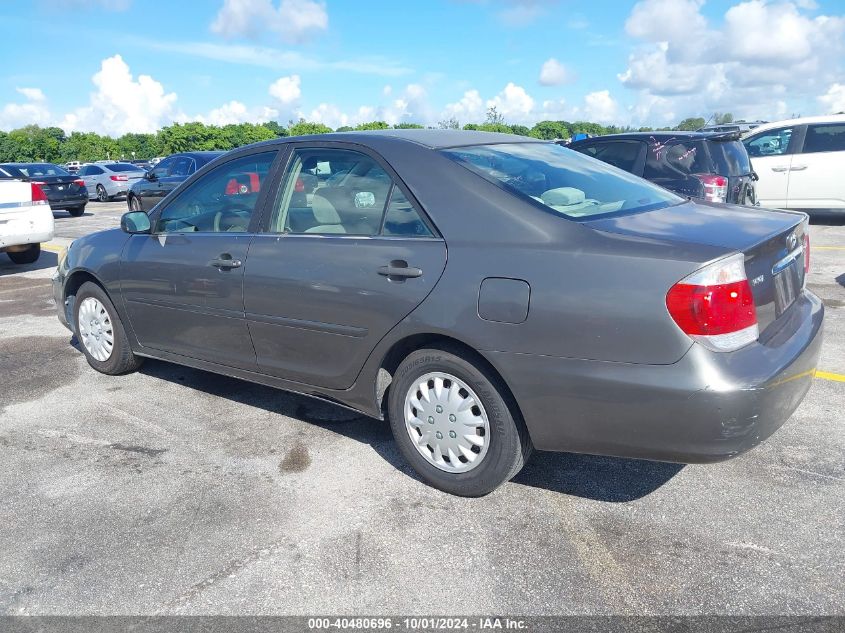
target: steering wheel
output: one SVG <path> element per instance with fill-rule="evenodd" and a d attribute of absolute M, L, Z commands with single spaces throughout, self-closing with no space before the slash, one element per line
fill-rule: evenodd
<path fill-rule="evenodd" d="M 251 216 L 251 211 L 246 207 L 235 205 L 230 205 L 216 212 L 213 219 L 213 228 L 214 232 L 242 232 L 247 230 Z"/>

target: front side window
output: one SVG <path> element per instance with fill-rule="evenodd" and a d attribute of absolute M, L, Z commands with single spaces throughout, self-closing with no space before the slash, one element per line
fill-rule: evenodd
<path fill-rule="evenodd" d="M 762 132 L 748 138 L 743 141 L 749 156 L 753 158 L 758 157 L 782 155 L 787 152 L 793 132 L 793 128 L 781 128 L 778 129 Z"/>
<path fill-rule="evenodd" d="M 272 151 L 242 157 L 220 165 L 194 182 L 171 203 L 165 207 L 156 224 L 156 233 L 211 232 L 247 232 L 263 186 L 277 151 Z"/>
<path fill-rule="evenodd" d="M 601 142 L 585 147 L 572 147 L 577 151 L 629 172 L 634 172 L 635 166 L 641 150 L 641 143 L 637 141 L 615 141 L 613 142 Z"/>
<path fill-rule="evenodd" d="M 152 174 L 157 178 L 162 178 L 167 176 L 169 172 L 171 167 L 174 163 L 176 159 L 172 157 L 169 157 L 159 162 L 153 169 Z"/>
<path fill-rule="evenodd" d="M 183 156 L 176 158 L 169 172 L 169 176 L 182 177 L 188 176 L 191 173 L 192 159 Z"/>
<path fill-rule="evenodd" d="M 808 125 L 802 153 L 832 152 L 837 151 L 845 151 L 845 124 L 827 124 L 823 125 Z"/>
<path fill-rule="evenodd" d="M 370 156 L 356 151 L 328 148 L 314 149 L 298 149 L 294 151 L 268 226 L 268 232 L 304 234 L 334 234 L 372 236 L 380 234 L 408 236 L 431 236 L 430 230 L 387 172 Z"/>
<path fill-rule="evenodd" d="M 474 146 L 443 150 L 444 154 L 487 180 L 504 186 L 508 191 L 541 204 L 549 211 L 572 218 L 591 218 L 604 215 L 632 213 L 682 203 L 683 199 L 668 191 L 621 170 L 552 143 L 510 143 L 504 144 Z"/>

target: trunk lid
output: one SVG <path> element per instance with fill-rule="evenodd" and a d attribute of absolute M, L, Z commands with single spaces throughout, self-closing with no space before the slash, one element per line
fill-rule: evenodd
<path fill-rule="evenodd" d="M 32 197 L 31 184 L 26 181 L 15 179 L 0 179 L 0 214 L 7 213 L 14 213 L 20 211 L 22 206 L 28 205 L 31 201 Z"/>
<path fill-rule="evenodd" d="M 595 230 L 664 240 L 724 247 L 726 255 L 735 252 L 742 252 L 745 257 L 746 274 L 753 293 L 761 340 L 765 340 L 768 334 L 767 330 L 784 314 L 804 289 L 804 259 L 803 254 L 805 215 L 791 212 L 762 210 L 730 205 L 713 204 L 697 201 L 626 216 L 613 217 L 583 222 Z"/>

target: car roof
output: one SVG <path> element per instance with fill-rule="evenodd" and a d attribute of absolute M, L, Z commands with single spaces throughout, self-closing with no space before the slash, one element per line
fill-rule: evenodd
<path fill-rule="evenodd" d="M 408 142 L 434 149 L 439 149 L 464 146 L 509 143 L 544 143 L 549 141 L 518 135 L 470 130 L 434 129 L 390 129 L 384 130 L 352 131 L 294 137 L 285 137 L 265 142 L 269 143 L 305 140 L 337 141 L 367 144 L 373 140 Z"/>
<path fill-rule="evenodd" d="M 652 138 L 658 141 L 666 141 L 672 139 L 706 140 L 706 139 L 719 138 L 739 134 L 735 131 L 731 132 L 721 132 L 707 131 L 703 132 L 693 131 L 661 131 L 659 132 L 632 132 L 597 136 L 572 142 L 570 145 L 578 145 L 585 144 L 599 140 L 611 139 L 618 140 L 647 140 Z"/>
<path fill-rule="evenodd" d="M 845 114 L 833 114 L 829 115 L 802 117 L 767 123 L 759 126 L 748 132 L 745 136 L 750 136 L 760 132 L 792 125 L 798 125 L 824 123 L 845 123 Z"/>

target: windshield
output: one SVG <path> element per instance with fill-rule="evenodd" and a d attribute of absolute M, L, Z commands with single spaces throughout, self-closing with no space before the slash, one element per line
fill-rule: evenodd
<path fill-rule="evenodd" d="M 138 166 L 133 164 L 127 163 L 115 163 L 111 164 L 105 165 L 105 167 L 114 172 L 125 172 L 144 171 Z"/>
<path fill-rule="evenodd" d="M 65 169 L 53 164 L 21 164 L 16 166 L 20 173 L 27 177 L 62 176 L 71 175 Z"/>
<path fill-rule="evenodd" d="M 681 203 L 683 199 L 649 182 L 597 160 L 552 143 L 514 143 L 453 148 L 443 153 L 487 179 L 500 184 L 516 194 L 530 198 L 555 213 L 574 218 L 594 217 L 612 214 L 626 214 Z"/>

